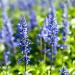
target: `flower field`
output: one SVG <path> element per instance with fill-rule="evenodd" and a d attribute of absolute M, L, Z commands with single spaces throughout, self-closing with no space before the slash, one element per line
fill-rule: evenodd
<path fill-rule="evenodd" d="M 75 75 L 75 0 L 0 0 L 0 75 Z"/>

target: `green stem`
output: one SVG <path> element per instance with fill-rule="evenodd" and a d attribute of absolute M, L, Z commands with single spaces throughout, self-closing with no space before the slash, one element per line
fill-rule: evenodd
<path fill-rule="evenodd" d="M 53 57 L 52 55 L 53 51 L 53 46 L 52 44 L 51 56 L 51 62 L 50 66 L 51 64 L 50 71 L 50 75 L 52 75 L 52 69 Z"/>
<path fill-rule="evenodd" d="M 44 64 L 46 61 L 46 44 L 44 44 L 44 50 L 45 48 L 44 57 Z"/>
<path fill-rule="evenodd" d="M 25 74 L 23 75 L 26 75 L 26 58 L 25 61 Z"/>

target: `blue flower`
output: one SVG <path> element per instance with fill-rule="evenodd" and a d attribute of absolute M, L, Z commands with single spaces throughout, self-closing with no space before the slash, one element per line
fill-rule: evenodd
<path fill-rule="evenodd" d="M 20 22 L 18 23 L 17 30 L 17 34 L 18 32 L 17 37 L 17 41 L 18 41 L 21 48 L 21 50 L 24 55 L 24 59 L 27 65 L 29 61 L 29 56 L 28 55 L 30 52 L 30 47 L 29 46 L 30 42 L 28 38 L 28 26 L 24 17 L 23 16 L 20 18 Z"/>
<path fill-rule="evenodd" d="M 66 42 L 68 34 L 70 33 L 69 28 L 68 15 L 67 9 L 67 5 L 65 3 L 61 3 L 61 7 L 63 12 L 62 17 L 62 39 L 63 43 Z M 69 46 L 66 44 L 61 44 L 59 47 L 62 49 L 69 49 Z"/>
<path fill-rule="evenodd" d="M 5 51 L 4 54 L 4 60 L 6 65 L 10 64 L 11 62 L 9 57 L 10 53 L 9 51 Z"/>
<path fill-rule="evenodd" d="M 62 33 L 63 37 L 62 40 L 65 41 L 66 41 L 67 37 L 67 36 L 69 33 L 69 24 L 68 19 L 67 21 L 68 15 L 66 5 L 66 4 L 61 5 L 63 6 L 62 11 L 63 9 L 62 20 L 62 29 L 63 27 Z"/>
<path fill-rule="evenodd" d="M 17 5 L 20 10 L 27 10 L 27 2 L 26 2 L 23 0 L 17 0 Z"/>
<path fill-rule="evenodd" d="M 58 30 L 59 32 L 57 21 L 55 16 L 53 12 L 51 12 L 51 14 L 50 12 L 46 18 L 44 25 L 41 30 L 40 36 L 43 38 L 45 42 L 49 44 L 51 49 L 50 48 L 50 52 L 48 49 L 48 53 L 45 51 L 46 52 L 48 57 L 52 60 L 54 58 L 50 58 L 53 56 L 51 55 L 56 55 L 57 53 L 57 48 L 59 39 L 58 36 Z M 47 51 L 47 48 L 46 49 Z"/>
<path fill-rule="evenodd" d="M 61 75 L 71 75 L 67 72 L 69 71 L 67 69 L 64 65 L 61 70 L 60 69 Z"/>
<path fill-rule="evenodd" d="M 30 16 L 30 29 L 32 29 L 38 25 L 36 18 L 36 15 L 34 11 L 31 11 Z"/>
<path fill-rule="evenodd" d="M 69 45 L 65 44 L 61 44 L 57 46 L 59 47 L 57 48 L 64 49 L 69 49 Z"/>
<path fill-rule="evenodd" d="M 34 6 L 35 0 L 28 0 L 27 5 L 27 7 L 29 11 L 32 10 L 33 6 Z"/>
<path fill-rule="evenodd" d="M 3 21 L 4 25 L 2 31 L 2 36 L 5 44 L 6 43 L 10 48 L 14 48 L 16 44 L 14 41 L 15 38 L 13 36 L 13 32 L 12 25 L 7 15 L 6 11 L 4 11 L 3 14 Z"/>
<path fill-rule="evenodd" d="M 27 0 L 17 0 L 17 5 L 20 10 L 28 10 L 28 11 L 32 10 L 32 8 L 34 4 L 34 0 L 30 0 L 26 1 Z"/>
<path fill-rule="evenodd" d="M 56 20 L 52 12 L 49 14 L 48 15 L 48 25 L 44 26 L 46 27 L 42 29 L 45 29 L 46 35 L 45 33 L 47 40 L 47 42 L 50 44 L 48 45 L 53 45 L 51 44 L 55 45 L 56 44 L 57 46 L 58 38 L 58 29 Z"/>

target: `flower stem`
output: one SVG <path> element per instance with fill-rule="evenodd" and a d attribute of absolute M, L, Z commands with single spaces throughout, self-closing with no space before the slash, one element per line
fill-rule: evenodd
<path fill-rule="evenodd" d="M 46 44 L 44 44 L 44 50 L 45 48 L 44 57 L 44 64 L 46 61 Z"/>
<path fill-rule="evenodd" d="M 26 59 L 25 62 L 25 74 L 23 75 L 26 75 Z"/>
<path fill-rule="evenodd" d="M 50 75 L 52 75 L 52 67 L 53 59 L 52 55 L 53 51 L 53 46 L 52 44 L 51 56 L 51 61 L 50 66 L 51 64 L 50 71 Z"/>

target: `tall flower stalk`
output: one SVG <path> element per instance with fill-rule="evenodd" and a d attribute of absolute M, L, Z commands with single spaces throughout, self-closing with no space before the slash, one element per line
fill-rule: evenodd
<path fill-rule="evenodd" d="M 41 36 L 44 40 L 44 41 L 50 45 L 50 49 L 45 48 L 47 49 L 44 51 L 48 54 L 47 55 L 50 59 L 50 67 L 51 65 L 50 70 L 50 75 L 52 75 L 52 67 L 54 58 L 53 55 L 54 57 L 57 53 L 57 51 L 58 39 L 59 41 L 58 36 L 58 28 L 57 24 L 58 26 L 56 18 L 53 12 L 52 12 L 50 13 L 49 13 L 47 18 L 46 19 L 45 25 L 44 25 L 42 29 Z"/>
<path fill-rule="evenodd" d="M 50 75 L 53 73 L 51 73 L 52 71 L 53 57 L 54 59 L 53 54 L 55 56 L 57 53 L 57 51 L 58 39 L 59 41 L 58 36 L 58 28 L 57 24 L 58 26 L 56 18 L 53 12 L 52 12 L 48 15 L 49 19 L 48 23 L 49 27 L 48 25 L 49 34 L 48 32 L 48 38 L 49 42 L 48 42 L 51 47 L 51 48 L 50 52 L 52 52 L 48 55 L 51 56 L 51 67 L 50 72 L 51 70 Z"/>
<path fill-rule="evenodd" d="M 3 0 L 2 3 L 2 7 L 1 5 L 3 12 L 2 18 L 3 16 L 2 20 L 3 18 L 3 27 L 1 31 L 1 44 L 2 42 L 5 48 L 4 57 L 5 65 L 8 72 L 8 65 L 11 64 L 7 62 L 10 61 L 7 59 L 11 57 L 9 57 L 10 54 L 8 53 L 12 53 L 14 51 L 15 47 L 14 39 L 13 34 L 12 24 L 11 23 L 8 17 L 7 12 L 7 5 Z M 4 0 L 7 2 L 9 0 Z M 6 72 L 6 74 L 7 74 L 7 73 Z"/>
<path fill-rule="evenodd" d="M 63 4 L 63 7 L 62 10 L 63 10 L 63 14 L 62 14 L 62 40 L 64 44 L 66 43 L 66 40 L 69 33 L 69 23 L 67 19 L 68 18 L 67 7 L 65 3 Z M 64 47 L 63 48 L 64 49 Z M 62 52 L 63 52 L 63 51 Z M 63 61 L 63 60 L 62 60 Z M 63 63 L 63 62 L 62 63 Z"/>
<path fill-rule="evenodd" d="M 17 30 L 18 34 L 17 35 L 17 40 L 19 43 L 19 45 L 21 49 L 23 56 L 23 58 L 19 60 L 20 62 L 23 61 L 25 62 L 25 75 L 26 75 L 26 69 L 27 71 L 26 67 L 27 68 L 28 61 L 29 63 L 29 58 L 28 54 L 30 53 L 30 47 L 29 46 L 30 42 L 28 38 L 28 26 L 24 17 L 23 16 L 20 18 L 20 22 L 18 23 Z"/>
<path fill-rule="evenodd" d="M 3 41 L 4 42 L 10 47 L 10 46 L 14 46 L 10 44 L 13 44 L 14 37 L 13 36 L 13 32 L 12 25 L 9 18 L 7 14 L 8 1 L 9 0 L 2 1 L 4 0 L 1 0 L 1 6 L 3 13 L 2 15 L 3 19 L 3 25 L 4 23 L 3 28 L 1 32 Z"/>
<path fill-rule="evenodd" d="M 42 27 L 40 35 L 41 41 L 41 43 L 43 38 L 44 40 L 44 48 L 41 49 L 43 53 L 44 53 L 44 64 L 46 61 L 46 57 L 47 51 L 46 44 L 47 40 L 46 42 L 48 34 L 48 32 L 46 27 L 48 24 L 48 18 L 46 16 L 46 19 L 45 19 L 43 27 Z M 42 49 L 43 49 L 44 50 L 42 50 Z"/>
<path fill-rule="evenodd" d="M 3 29 L 2 29 L 2 40 L 3 40 L 3 43 L 5 47 L 5 53 L 4 54 L 5 55 L 5 60 L 7 60 L 8 61 L 8 58 L 12 58 L 10 57 L 12 55 L 12 57 L 15 59 L 14 54 L 16 52 L 16 42 L 14 41 L 15 38 L 14 38 L 14 36 L 13 36 L 13 28 L 12 28 L 12 25 L 10 19 L 8 17 L 6 10 L 3 11 L 3 24 L 5 24 L 3 25 Z M 7 70 L 8 70 L 8 65 L 6 64 Z M 9 64 L 12 62 L 8 63 Z M 8 53 L 10 53 L 9 55 Z M 8 57 L 7 59 L 6 57 Z M 12 54 L 13 54 L 13 55 Z"/>
<path fill-rule="evenodd" d="M 15 48 L 15 44 L 14 40 L 13 33 L 12 25 L 7 15 L 7 13 L 5 9 L 3 12 L 3 25 L 4 23 L 2 30 L 1 28 L 0 37 L 0 41 L 1 39 L 0 44 L 1 42 L 4 46 L 5 47 L 4 58 L 6 69 L 8 72 L 8 65 L 12 62 L 8 63 L 9 61 L 10 56 L 9 58 L 10 53 L 11 53 L 16 50 L 14 50 Z M 6 72 L 6 74 L 7 74 L 7 73 Z"/>
<path fill-rule="evenodd" d="M 62 33 L 63 37 L 62 39 L 65 43 L 66 42 L 67 36 L 69 33 L 69 23 L 67 19 L 68 18 L 67 7 L 65 3 L 63 3 L 63 7 L 62 8 L 63 12 L 62 17 L 62 28 L 63 26 L 62 31 L 63 29 Z"/>
<path fill-rule="evenodd" d="M 51 62 L 50 75 L 52 75 L 52 68 L 54 57 L 57 53 L 58 39 L 59 41 L 58 36 L 58 30 L 59 32 L 58 27 L 56 16 L 56 10 L 54 4 L 54 0 L 50 0 L 50 4 L 51 12 L 48 16 L 49 19 L 48 24 L 49 25 L 48 28 L 49 32 L 48 36 L 50 41 L 49 40 L 49 45 L 51 45 L 51 48 L 50 52 L 52 53 L 49 53 L 49 56 L 51 56 Z"/>
<path fill-rule="evenodd" d="M 62 6 L 63 13 L 62 16 L 62 39 L 63 43 L 62 48 L 63 49 L 67 49 L 68 45 L 66 45 L 67 35 L 68 37 L 69 31 L 69 23 L 67 19 L 68 19 L 68 16 L 67 7 L 66 3 L 63 3 Z M 69 75 L 69 73 L 65 73 L 66 67 L 64 65 L 64 60 L 63 62 L 64 58 L 63 60 L 63 54 L 64 54 L 62 49 L 62 60 L 63 67 L 61 71 L 61 75 Z"/>
<path fill-rule="evenodd" d="M 15 39 L 13 35 L 13 30 L 12 25 L 10 19 L 9 19 L 6 11 L 3 11 L 3 23 L 4 25 L 2 31 L 2 36 L 3 42 L 6 46 L 4 47 L 9 46 L 6 48 L 9 48 L 9 50 L 12 50 L 10 51 L 15 53 L 16 42 L 13 40 Z"/>

